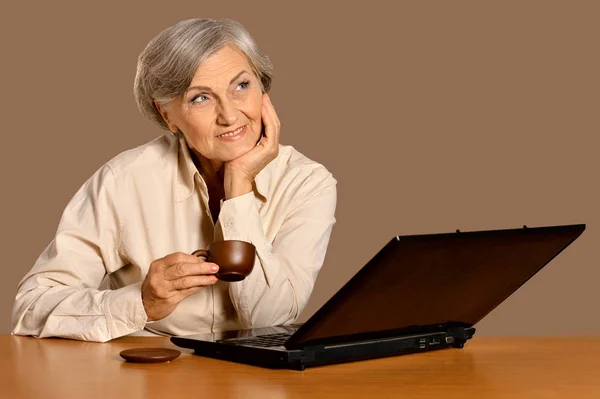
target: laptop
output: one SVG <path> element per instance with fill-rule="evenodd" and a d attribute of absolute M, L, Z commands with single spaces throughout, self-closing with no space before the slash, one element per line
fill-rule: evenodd
<path fill-rule="evenodd" d="M 193 349 L 196 355 L 271 368 L 302 370 L 308 367 L 450 348 L 462 348 L 475 332 L 474 326 L 572 243 L 586 229 L 584 224 L 481 231 L 395 236 L 328 301 L 305 323 L 254 329 L 170 337 L 176 346 Z"/>

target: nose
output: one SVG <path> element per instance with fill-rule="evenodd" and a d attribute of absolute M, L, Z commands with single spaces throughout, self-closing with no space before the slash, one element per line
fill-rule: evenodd
<path fill-rule="evenodd" d="M 237 110 L 228 100 L 224 100 L 220 102 L 218 109 L 217 122 L 222 125 L 234 125 L 237 121 Z"/>

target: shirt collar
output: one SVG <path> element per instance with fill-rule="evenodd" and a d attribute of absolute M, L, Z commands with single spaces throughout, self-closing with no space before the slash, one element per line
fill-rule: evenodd
<path fill-rule="evenodd" d="M 180 202 L 188 198 L 194 192 L 196 179 L 195 178 L 197 173 L 200 181 L 202 181 L 202 178 L 195 165 L 189 148 L 182 133 L 177 133 L 173 135 L 177 139 L 178 162 L 174 184 L 175 202 Z M 264 168 L 259 173 L 256 177 L 253 186 L 256 195 L 266 203 L 276 162 L 272 161 Z"/>

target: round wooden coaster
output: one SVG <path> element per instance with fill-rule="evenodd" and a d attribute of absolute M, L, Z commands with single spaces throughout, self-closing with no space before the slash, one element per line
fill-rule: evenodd
<path fill-rule="evenodd" d="M 129 362 L 140 363 L 158 363 L 171 361 L 179 357 L 181 353 L 180 351 L 172 349 L 160 348 L 137 348 L 135 349 L 130 349 L 120 352 L 120 356 Z"/>

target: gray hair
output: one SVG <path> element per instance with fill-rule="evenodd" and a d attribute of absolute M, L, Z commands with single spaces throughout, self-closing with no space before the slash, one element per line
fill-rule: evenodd
<path fill-rule="evenodd" d="M 134 83 L 134 96 L 139 109 L 145 116 L 165 129 L 170 129 L 156 107 L 154 101 L 164 105 L 184 94 L 190 85 L 200 63 L 226 45 L 232 45 L 245 55 L 259 80 L 263 92 L 268 92 L 271 86 L 273 66 L 268 57 L 261 52 L 253 38 L 240 23 L 227 19 L 204 19 L 196 18 L 182 21 L 164 30 L 149 42 L 138 58 L 137 71 Z"/>

